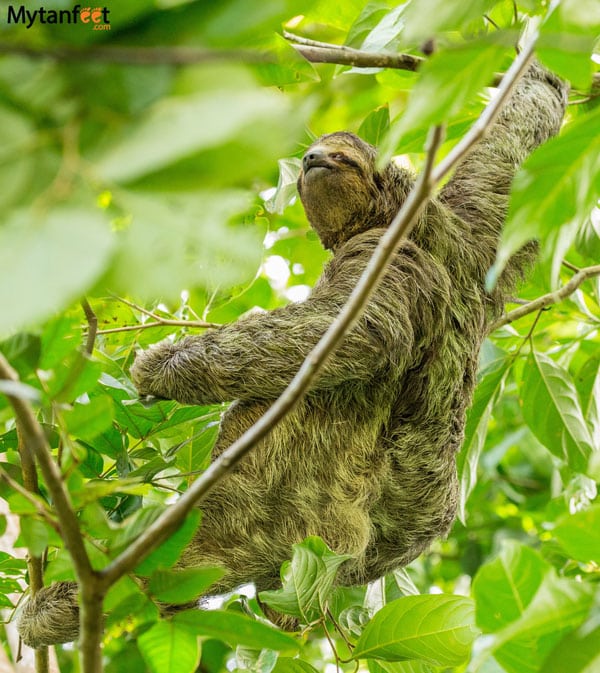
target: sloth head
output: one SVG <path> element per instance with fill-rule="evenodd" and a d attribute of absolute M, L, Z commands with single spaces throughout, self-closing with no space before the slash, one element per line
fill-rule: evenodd
<path fill-rule="evenodd" d="M 336 132 L 321 137 L 310 146 L 303 157 L 302 166 L 298 180 L 298 189 L 307 217 L 326 248 L 334 250 L 342 243 L 358 233 L 370 228 L 387 226 L 398 208 L 398 198 L 395 186 L 397 169 L 391 164 L 379 171 L 375 168 L 377 155 L 374 147 L 349 132 Z"/>

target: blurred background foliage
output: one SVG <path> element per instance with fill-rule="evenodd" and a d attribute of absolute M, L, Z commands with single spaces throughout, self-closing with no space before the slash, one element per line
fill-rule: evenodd
<path fill-rule="evenodd" d="M 543 0 L 394 1 L 285 0 L 243 1 L 136 0 L 108 4 L 111 30 L 93 30 L 91 25 L 7 25 L 8 2 L 0 2 L 0 224 L 0 349 L 28 387 L 20 390 L 34 402 L 69 487 L 95 565 L 100 568 L 208 465 L 222 409 L 162 403 L 146 409 L 138 400 L 127 374 L 137 348 L 199 330 L 172 321 L 230 322 L 250 310 L 266 310 L 306 297 L 328 256 L 309 227 L 293 192 L 298 159 L 315 136 L 341 129 L 354 131 L 406 165 L 420 168 L 428 126 L 443 121 L 448 126 L 442 157 L 465 132 L 490 98 L 485 86 L 510 65 L 523 19 L 542 20 L 538 57 L 574 85 L 564 135 L 537 152 L 518 177 L 500 260 L 531 236 L 542 240 L 540 263 L 518 296 L 529 301 L 569 280 L 574 270 L 600 262 L 600 102 L 588 88 L 598 67 L 599 5 L 593 0 L 564 0 L 551 13 Z M 349 656 L 347 641 L 358 644 L 361 672 L 398 673 L 469 670 L 487 673 L 592 673 L 600 670 L 600 507 L 594 503 L 600 471 L 600 286 L 596 276 L 561 303 L 497 330 L 484 345 L 478 386 L 459 463 L 463 498 L 459 518 L 450 536 L 404 570 L 367 589 L 332 589 L 326 551 L 314 540 L 296 550 L 295 560 L 331 608 L 326 620 L 305 595 L 281 599 L 292 613 L 309 610 L 317 622 L 299 641 L 299 659 L 259 629 L 243 636 L 235 617 L 261 612 L 255 600 L 235 595 L 224 600 L 220 626 L 161 620 L 156 607 L 131 579 L 122 579 L 107 598 L 106 671 L 193 671 L 200 657 L 203 671 L 246 670 L 267 673 L 356 670 L 337 660 L 326 634 L 342 658 Z M 434 55 L 421 72 L 308 63 L 283 35 L 283 29 L 317 41 L 421 56 L 424 43 L 433 38 Z M 61 538 L 5 479 L 0 493 L 22 524 L 14 547 L 45 558 L 47 581 L 74 577 Z M 191 520 L 177 539 L 151 556 L 139 572 L 152 578 L 151 595 L 166 596 L 173 579 L 167 570 L 198 523 Z M 12 408 L 0 395 L 0 446 L 3 474 L 22 484 Z M 7 548 L 0 556 L 0 605 L 10 617 L 25 577 L 25 564 Z M 99 321 L 93 357 L 81 354 L 90 326 L 79 302 L 86 296 Z M 60 647 L 57 652 L 62 672 L 79 671 L 72 649 Z M 207 50 L 185 65 L 175 63 L 182 48 Z M 129 47 L 128 63 L 114 62 L 104 49 Z M 214 577 L 190 576 L 191 592 L 209 586 Z M 45 10 L 72 9 L 63 0 L 47 0 Z M 450 596 L 465 603 L 430 602 L 441 592 Z M 395 643 L 395 651 L 377 649 L 385 638 Z M 415 596 L 412 614 L 399 596 Z M 180 577 L 178 599 L 189 600 Z M 407 632 L 417 644 L 406 650 Z M 162 52 L 149 60 L 148 47 Z"/>

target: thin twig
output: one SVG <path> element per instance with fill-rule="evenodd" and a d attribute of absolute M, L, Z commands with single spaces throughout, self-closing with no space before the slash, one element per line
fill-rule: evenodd
<path fill-rule="evenodd" d="M 103 330 L 99 330 L 97 333 L 102 335 L 114 333 L 141 330 L 156 327 L 168 326 L 188 328 L 218 328 L 223 326 L 217 323 L 213 323 L 199 320 L 180 320 L 164 318 L 157 314 L 133 302 L 124 298 L 115 296 L 114 299 L 145 315 L 152 318 L 154 322 L 143 323 L 136 325 L 131 325 Z"/>
<path fill-rule="evenodd" d="M 98 330 L 97 335 L 103 335 L 123 332 L 144 330 L 151 328 L 168 326 L 197 328 L 220 327 L 221 325 L 217 324 L 207 323 L 200 321 L 174 320 L 168 319 L 159 319 L 161 320 L 135 325 L 131 325 L 103 330 Z"/>
<path fill-rule="evenodd" d="M 13 479 L 4 468 L 0 467 L 0 480 L 2 480 L 16 492 L 23 496 L 35 509 L 39 516 L 58 533 L 60 534 L 60 526 L 47 507 L 34 495 L 40 491 L 34 492 L 23 486 Z M 29 586 L 34 594 L 43 586 L 42 575 L 41 571 L 32 573 L 31 568 L 29 570 L 30 579 Z M 26 481 L 24 475 L 24 482 Z"/>
<path fill-rule="evenodd" d="M 546 294 L 519 307 L 502 316 L 490 326 L 489 332 L 492 332 L 499 328 L 536 311 L 540 311 L 549 306 L 559 302 L 574 293 L 585 280 L 593 277 L 600 276 L 600 265 L 596 265 L 580 269 L 567 283 L 557 290 Z"/>
<path fill-rule="evenodd" d="M 81 299 L 81 305 L 85 315 L 88 326 L 86 341 L 85 351 L 89 357 L 92 355 L 94 348 L 95 341 L 97 333 L 98 321 L 97 317 L 95 313 L 86 298 Z"/>

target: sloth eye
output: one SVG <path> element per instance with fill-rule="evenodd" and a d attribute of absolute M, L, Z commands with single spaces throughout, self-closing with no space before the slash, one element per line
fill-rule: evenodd
<path fill-rule="evenodd" d="M 343 153 L 341 152 L 335 152 L 330 155 L 332 159 L 341 160 L 345 158 Z"/>

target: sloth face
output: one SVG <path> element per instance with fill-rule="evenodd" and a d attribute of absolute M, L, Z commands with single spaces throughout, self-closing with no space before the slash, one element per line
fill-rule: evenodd
<path fill-rule="evenodd" d="M 303 157 L 302 167 L 298 180 L 298 190 L 308 218 L 326 248 L 332 249 L 356 233 L 357 223 L 366 220 L 378 191 L 375 166 L 376 154 L 375 148 L 349 132 L 338 132 L 323 136 L 310 146 Z"/>

